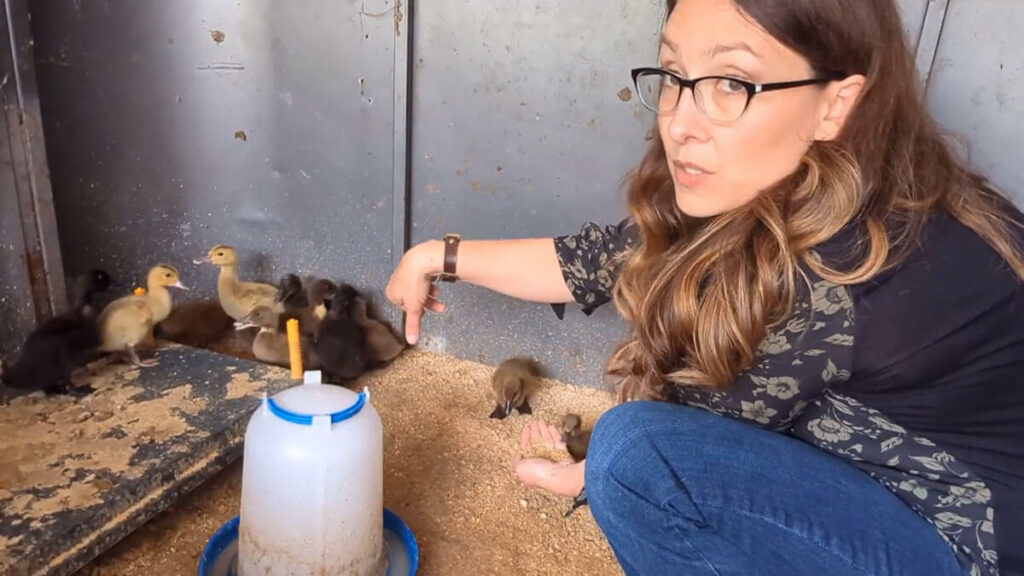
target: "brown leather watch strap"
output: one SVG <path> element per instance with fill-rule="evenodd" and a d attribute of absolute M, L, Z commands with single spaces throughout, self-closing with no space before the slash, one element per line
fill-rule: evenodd
<path fill-rule="evenodd" d="M 443 239 L 445 246 L 443 272 L 440 277 L 441 280 L 447 282 L 455 282 L 458 278 L 456 272 L 458 247 L 461 239 L 458 234 L 446 234 Z"/>

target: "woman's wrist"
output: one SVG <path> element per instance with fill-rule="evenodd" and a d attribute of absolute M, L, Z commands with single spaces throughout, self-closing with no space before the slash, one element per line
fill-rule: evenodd
<path fill-rule="evenodd" d="M 434 239 L 420 243 L 414 247 L 415 256 L 418 270 L 426 278 L 431 279 L 443 272 L 444 251 L 445 247 L 443 242 L 439 240 Z"/>

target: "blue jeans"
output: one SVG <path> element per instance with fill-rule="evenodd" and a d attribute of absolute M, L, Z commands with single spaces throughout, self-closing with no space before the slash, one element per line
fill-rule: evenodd
<path fill-rule="evenodd" d="M 586 489 L 592 512 L 627 575 L 704 575 L 867 576 L 906 575 L 939 576 L 966 574 L 936 529 L 869 475 L 835 457 L 791 437 L 694 408 L 655 402 L 630 402 L 614 408 L 601 417 L 594 429 L 586 464 Z"/>

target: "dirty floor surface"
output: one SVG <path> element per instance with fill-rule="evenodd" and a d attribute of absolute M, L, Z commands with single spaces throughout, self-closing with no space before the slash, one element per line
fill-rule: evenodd
<path fill-rule="evenodd" d="M 372 401 L 382 417 L 385 433 L 385 505 L 404 518 L 418 538 L 421 554 L 420 575 L 445 575 L 622 574 L 586 506 L 566 520 L 562 518 L 570 501 L 523 490 L 509 473 L 509 464 L 517 449 L 519 435 L 529 416 L 514 416 L 502 421 L 487 418 L 493 407 L 486 394 L 492 367 L 423 352 L 407 352 L 389 368 L 366 376 L 362 382 L 371 388 Z M 194 575 L 199 555 L 210 534 L 238 512 L 242 470 L 240 462 L 228 468 L 130 536 L 78 574 L 83 575 Z M 599 414 L 614 404 L 610 393 L 550 382 L 531 402 L 535 416 L 555 423 L 567 410 L 581 414 L 588 429 Z"/>

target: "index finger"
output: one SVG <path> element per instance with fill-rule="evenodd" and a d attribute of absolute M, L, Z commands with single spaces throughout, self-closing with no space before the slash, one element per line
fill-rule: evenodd
<path fill-rule="evenodd" d="M 421 320 L 423 313 L 423 309 L 421 305 L 412 305 L 407 307 L 406 312 L 405 331 L 406 341 L 411 345 L 415 345 L 418 340 L 421 324 Z"/>

